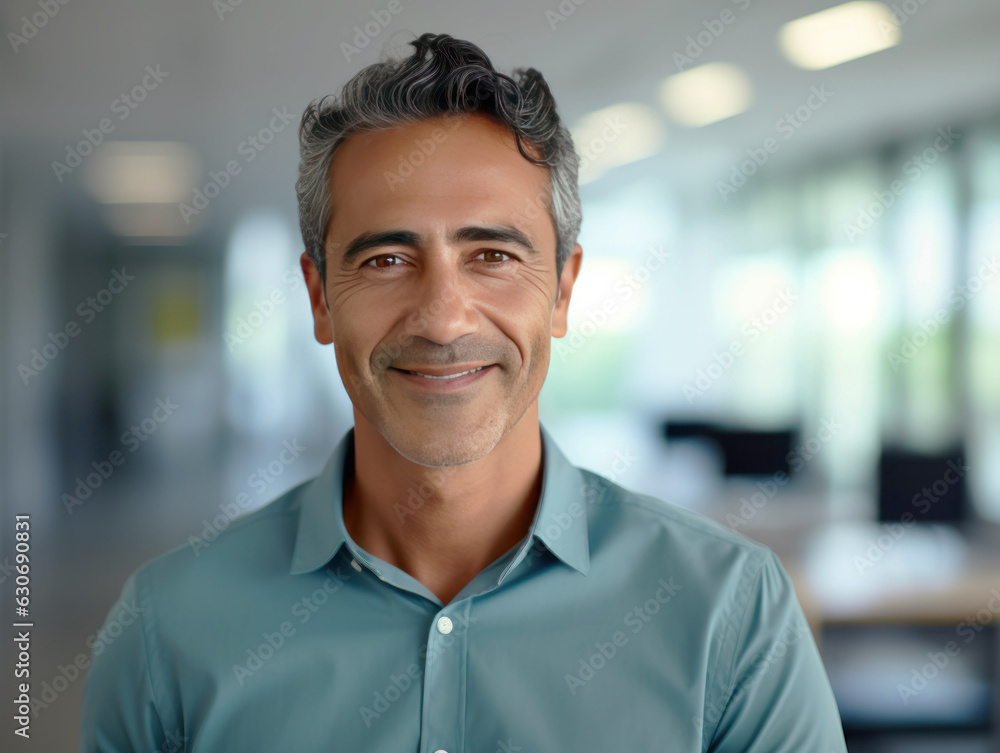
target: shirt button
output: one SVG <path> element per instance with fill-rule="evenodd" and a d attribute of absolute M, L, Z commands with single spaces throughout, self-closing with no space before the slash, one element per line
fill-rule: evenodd
<path fill-rule="evenodd" d="M 437 620 L 437 628 L 440 633 L 445 634 L 449 634 L 453 628 L 453 624 L 450 618 L 443 616 Z M 438 753 L 447 753 L 445 752 L 435 752 Z"/>
<path fill-rule="evenodd" d="M 448 752 L 443 749 L 439 749 L 434 752 L 436 753 L 446 753 Z"/>
<path fill-rule="evenodd" d="M 356 571 L 361 572 L 362 568 L 358 562 L 353 557 L 350 564 Z"/>

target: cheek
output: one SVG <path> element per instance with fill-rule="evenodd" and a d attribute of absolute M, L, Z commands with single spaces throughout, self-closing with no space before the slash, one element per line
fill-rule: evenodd
<path fill-rule="evenodd" d="M 336 311 L 335 346 L 342 373 L 346 372 L 356 380 L 360 378 L 368 380 L 381 378 L 383 370 L 398 359 L 407 342 L 406 329 L 401 323 L 405 318 L 400 308 L 385 304 L 385 295 L 365 301 L 359 295 L 347 305 L 343 305 Z"/>
<path fill-rule="evenodd" d="M 367 363 L 373 347 L 368 321 L 365 317 L 354 315 L 342 310 L 334 319 L 334 344 L 337 361 L 342 372 L 347 372 L 351 374 L 366 374 L 368 370 Z"/>
<path fill-rule="evenodd" d="M 520 369 L 520 378 L 529 382 L 534 382 L 544 378 L 548 365 L 550 350 L 550 332 L 547 326 L 547 320 L 541 321 L 536 317 L 529 320 L 517 321 L 507 321 L 504 326 L 504 330 L 517 350 L 517 354 L 521 362 L 516 368 Z"/>
<path fill-rule="evenodd" d="M 539 373 L 543 376 L 547 369 L 550 354 L 551 340 L 548 328 L 538 330 L 531 343 L 532 351 L 532 370 Z"/>

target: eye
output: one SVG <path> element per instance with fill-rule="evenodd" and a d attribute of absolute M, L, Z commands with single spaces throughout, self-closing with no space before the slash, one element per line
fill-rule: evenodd
<path fill-rule="evenodd" d="M 382 255 L 375 256 L 367 260 L 360 265 L 362 268 L 369 267 L 380 269 L 387 269 L 393 266 L 400 266 L 402 262 L 399 256 L 392 254 L 384 254 Z M 393 263 L 379 264 L 377 262 L 381 261 L 385 262 L 391 259 L 397 260 Z M 371 262 L 376 262 L 375 265 Z"/>
<path fill-rule="evenodd" d="M 500 266 L 505 264 L 514 258 L 509 254 L 502 251 L 491 249 L 480 252 L 479 256 L 486 256 L 485 262 L 486 261 L 493 266 Z M 508 257 L 505 259 L 496 259 L 497 256 Z"/>

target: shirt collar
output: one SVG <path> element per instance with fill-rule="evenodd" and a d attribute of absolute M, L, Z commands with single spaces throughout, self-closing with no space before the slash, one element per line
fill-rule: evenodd
<path fill-rule="evenodd" d="M 541 541 L 556 557 L 585 576 L 589 569 L 589 547 L 586 486 L 581 470 L 570 463 L 544 427 L 539 424 L 543 450 L 543 475 L 541 496 L 531 528 L 531 535 Z M 347 538 L 343 517 L 343 482 L 346 463 L 354 460 L 354 430 L 353 426 L 339 442 L 320 474 L 302 488 L 299 504 L 299 520 L 291 567 L 291 574 L 306 573 L 322 567 L 335 555 Z"/>

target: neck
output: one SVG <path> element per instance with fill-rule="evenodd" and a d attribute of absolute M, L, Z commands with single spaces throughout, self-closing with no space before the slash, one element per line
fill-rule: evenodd
<path fill-rule="evenodd" d="M 431 468 L 414 463 L 399 455 L 370 423 L 355 410 L 354 451 L 354 472 L 344 479 L 344 523 L 352 539 L 364 550 L 410 574 L 446 604 L 479 573 L 528 534 L 540 497 L 542 477 L 542 449 L 536 402 L 486 457 L 461 466 Z"/>

